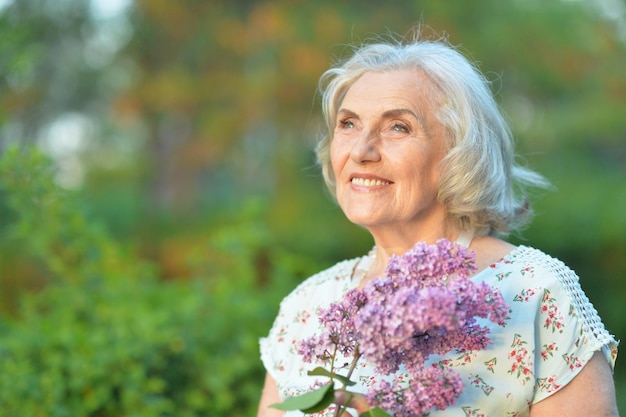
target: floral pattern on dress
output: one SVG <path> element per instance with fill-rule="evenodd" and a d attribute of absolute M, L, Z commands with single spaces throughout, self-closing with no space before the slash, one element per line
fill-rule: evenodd
<path fill-rule="evenodd" d="M 508 373 L 516 376 L 519 382 L 524 385 L 533 378 L 533 364 L 532 353 L 528 348 L 528 342 L 522 339 L 521 334 L 515 334 L 511 346 L 512 349 L 509 353 L 508 358 L 511 364 Z"/>
<path fill-rule="evenodd" d="M 536 294 L 536 290 L 532 288 L 526 288 L 528 289 L 523 289 L 520 293 L 516 295 L 513 299 L 514 302 L 526 302 L 530 301 L 531 297 L 535 296 Z"/>
<path fill-rule="evenodd" d="M 487 416 L 479 411 L 481 410 L 479 409 L 474 409 L 470 406 L 463 406 L 460 408 L 464 411 L 464 415 L 466 416 L 485 417 Z"/>
<path fill-rule="evenodd" d="M 552 376 L 544 378 L 538 378 L 537 380 L 537 384 L 538 388 L 547 392 L 551 393 L 555 392 L 561 388 L 561 385 L 556 382 L 557 379 L 555 375 L 552 375 Z"/>
<path fill-rule="evenodd" d="M 542 301 L 541 309 L 541 313 L 545 318 L 544 327 L 547 329 L 551 329 L 553 333 L 557 331 L 561 333 L 563 332 L 564 325 L 564 319 L 560 312 L 559 308 L 557 305 L 557 301 L 551 294 L 550 289 L 544 289 L 544 293 Z"/>
<path fill-rule="evenodd" d="M 502 272 L 504 273 L 500 273 L 496 274 L 496 277 L 498 281 L 501 281 L 509 277 L 512 273 L 513 272 Z"/>
<path fill-rule="evenodd" d="M 484 362 L 484 366 L 485 365 L 487 370 L 493 374 L 494 372 L 495 374 L 495 370 L 494 370 L 497 364 L 497 357 L 496 357 Z"/>
<path fill-rule="evenodd" d="M 455 357 L 442 359 L 432 364 L 432 366 L 442 368 L 457 368 L 465 366 L 472 363 L 473 358 L 477 356 L 477 353 L 472 351 L 473 352 L 465 352 L 461 353 L 457 352 Z"/>
<path fill-rule="evenodd" d="M 582 368 L 584 365 L 579 358 L 573 355 L 569 354 L 563 354 L 562 357 L 565 362 L 570 370 L 571 371 Z"/>
<path fill-rule="evenodd" d="M 490 385 L 491 384 L 486 383 L 484 379 L 478 375 L 476 375 L 470 374 L 470 379 L 469 383 L 473 386 L 478 388 L 481 389 L 486 396 L 489 396 L 494 389 L 494 386 Z"/>
<path fill-rule="evenodd" d="M 287 334 L 287 332 L 285 326 L 282 326 L 278 331 L 276 337 L 277 335 L 277 342 L 280 343 L 284 342 L 285 338 L 285 337 Z"/>
<path fill-rule="evenodd" d="M 305 324 L 306 324 L 310 317 L 311 317 L 311 313 L 309 311 L 305 310 L 300 310 L 294 317 L 294 322 L 299 322 Z"/>
<path fill-rule="evenodd" d="M 540 354 L 542 359 L 545 361 L 549 359 L 554 356 L 554 352 L 559 349 L 555 342 L 552 343 L 543 345 Z"/>
<path fill-rule="evenodd" d="M 534 274 L 534 266 L 532 265 L 526 265 L 520 270 L 520 274 L 523 276 L 525 276 L 529 275 L 532 277 Z"/>

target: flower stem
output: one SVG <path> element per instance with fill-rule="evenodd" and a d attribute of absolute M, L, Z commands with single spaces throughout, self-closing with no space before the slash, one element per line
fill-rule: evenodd
<path fill-rule="evenodd" d="M 346 405 L 338 405 L 335 410 L 334 417 L 339 417 L 346 411 L 347 407 L 350 403 L 354 397 L 353 393 L 348 392 L 344 383 L 343 389 L 348 395 L 346 399 Z M 346 378 L 350 379 L 351 376 L 361 355 L 359 351 L 358 343 L 355 348 L 354 355 L 347 374 L 346 373 Z M 333 362 L 335 356 L 333 354 Z"/>
<path fill-rule="evenodd" d="M 346 376 L 349 380 L 351 376 L 361 355 L 359 351 L 359 345 L 357 344 L 354 352 L 353 359 L 348 372 Z"/>

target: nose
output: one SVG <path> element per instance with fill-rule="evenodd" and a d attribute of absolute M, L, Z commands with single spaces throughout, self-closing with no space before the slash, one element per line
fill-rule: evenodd
<path fill-rule="evenodd" d="M 356 139 L 351 149 L 350 154 L 351 159 L 355 162 L 361 164 L 380 161 L 381 157 L 379 150 L 380 142 L 380 138 L 377 132 L 373 131 L 363 131 Z"/>

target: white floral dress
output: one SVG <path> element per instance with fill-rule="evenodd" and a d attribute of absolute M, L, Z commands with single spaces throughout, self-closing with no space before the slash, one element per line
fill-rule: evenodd
<path fill-rule="evenodd" d="M 601 350 L 613 368 L 617 354 L 617 341 L 604 327 L 596 311 L 581 289 L 577 275 L 558 260 L 530 247 L 519 246 L 501 260 L 475 275 L 472 280 L 483 281 L 500 290 L 512 310 L 505 328 L 485 320 L 482 324 L 490 327 L 492 343 L 483 350 L 432 358 L 432 362 L 439 366 L 451 367 L 461 374 L 465 384 L 461 397 L 445 411 L 433 410 L 429 416 L 452 416 L 517 417 L 528 416 L 530 406 L 556 392 L 575 377 L 596 351 Z M 261 358 L 268 372 L 275 380 L 282 398 L 309 391 L 317 379 L 307 375 L 307 371 L 318 365 L 303 363 L 296 351 L 297 342 L 321 331 L 316 312 L 341 298 L 344 293 L 359 284 L 353 277 L 354 270 L 362 258 L 343 261 L 307 279 L 282 301 L 278 315 L 267 337 L 260 340 Z M 354 371 L 352 380 L 357 381 L 356 390 L 363 392 L 378 378 L 371 366 L 361 360 Z M 316 415 L 332 416 L 332 407 Z M 302 412 L 287 412 L 285 416 L 302 416 Z"/>

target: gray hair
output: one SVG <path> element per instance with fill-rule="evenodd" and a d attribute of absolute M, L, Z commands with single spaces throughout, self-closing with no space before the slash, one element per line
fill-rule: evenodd
<path fill-rule="evenodd" d="M 351 57 L 336 67 L 328 69 L 320 78 L 319 87 L 322 98 L 322 108 L 325 124 L 325 132 L 318 143 L 317 155 L 328 190 L 335 196 L 335 181 L 330 162 L 330 147 L 338 110 L 348 89 L 363 73 L 411 69 L 424 72 L 434 85 L 431 91 L 437 104 L 435 115 L 446 130 L 449 150 L 442 161 L 438 197 L 439 201 L 445 206 L 450 220 L 456 222 L 461 229 L 471 231 L 476 235 L 504 235 L 520 229 L 530 221 L 532 211 L 527 199 L 522 193 L 527 187 L 548 188 L 549 182 L 540 175 L 516 163 L 512 134 L 490 90 L 489 82 L 474 65 L 445 40 L 425 40 L 399 41 L 393 39 L 389 41 L 378 41 L 356 47 Z"/>

